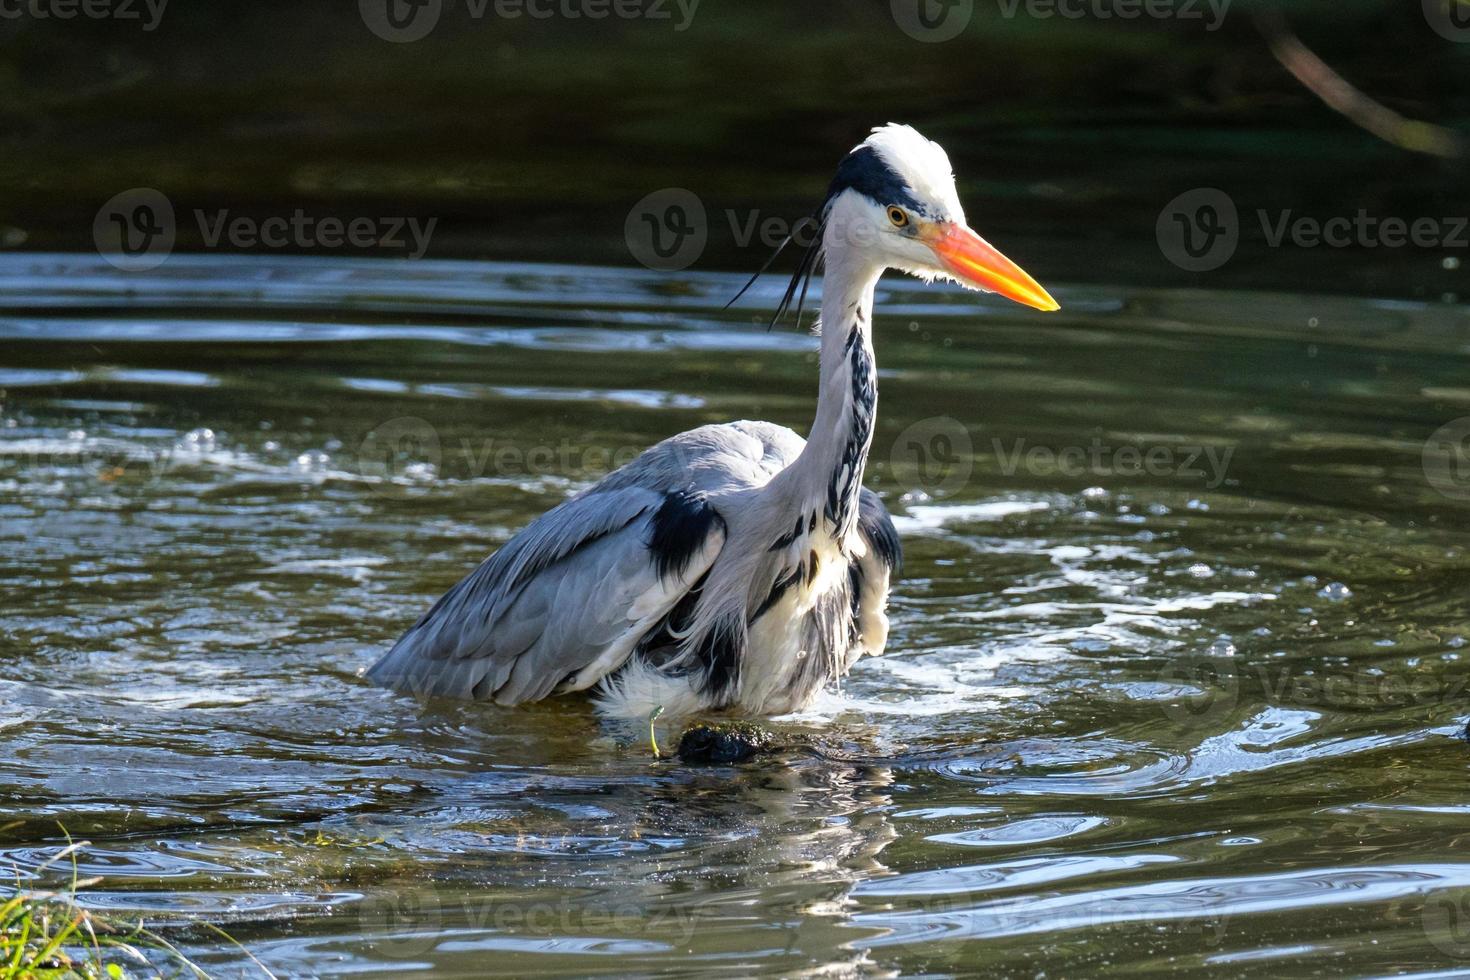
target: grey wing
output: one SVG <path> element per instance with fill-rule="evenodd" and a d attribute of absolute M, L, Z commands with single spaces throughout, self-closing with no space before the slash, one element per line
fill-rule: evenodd
<path fill-rule="evenodd" d="M 878 495 L 865 487 L 860 496 L 858 531 L 866 546 L 866 554 L 856 560 L 852 565 L 854 611 L 861 645 L 868 655 L 882 655 L 888 634 L 887 602 L 892 574 L 902 566 L 902 546 L 892 519 Z"/>
<path fill-rule="evenodd" d="M 725 526 L 712 500 L 723 492 L 761 485 L 788 462 L 789 440 L 774 436 L 785 447 L 773 453 L 767 432 L 740 428 L 748 422 L 698 428 L 662 442 L 595 486 L 542 515 L 449 591 L 367 672 L 373 682 L 405 692 L 516 704 L 541 699 L 554 692 L 586 689 L 623 664 L 638 643 L 706 573 L 725 542 Z"/>

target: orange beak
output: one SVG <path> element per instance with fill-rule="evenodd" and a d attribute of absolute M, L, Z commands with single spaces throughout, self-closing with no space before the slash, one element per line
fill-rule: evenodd
<path fill-rule="evenodd" d="M 998 294 L 1013 301 L 1047 312 L 1060 310 L 1059 304 L 1026 272 L 970 229 L 960 224 L 945 222 L 933 226 L 931 233 L 922 237 L 939 258 L 945 269 L 965 284 Z"/>

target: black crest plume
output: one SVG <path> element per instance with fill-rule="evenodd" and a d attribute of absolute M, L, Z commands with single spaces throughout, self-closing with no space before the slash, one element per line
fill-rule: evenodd
<path fill-rule="evenodd" d="M 790 309 L 792 302 L 796 301 L 796 321 L 799 326 L 811 278 L 822 260 L 822 238 L 830 207 L 835 199 L 844 191 L 853 190 L 880 204 L 899 204 L 914 210 L 922 210 L 922 205 L 904 179 L 881 155 L 873 146 L 864 143 L 855 148 L 841 162 L 819 210 L 802 225 L 809 224 L 814 228 L 813 236 L 789 282 L 768 329 L 773 328 Z M 794 233 L 784 239 L 760 269 L 725 306 L 726 310 L 743 296 L 759 277 L 766 272 L 785 248 L 796 237 Z"/>
<path fill-rule="evenodd" d="M 772 329 L 790 309 L 793 299 L 797 301 L 796 322 L 799 327 L 812 275 L 820 264 L 825 217 L 814 216 L 803 220 L 802 225 L 810 224 L 813 229 L 811 237 L 768 326 L 768 330 Z M 728 309 L 744 295 L 749 289 L 771 266 L 789 244 L 795 240 L 795 231 L 785 237 L 759 269 L 723 308 Z"/>

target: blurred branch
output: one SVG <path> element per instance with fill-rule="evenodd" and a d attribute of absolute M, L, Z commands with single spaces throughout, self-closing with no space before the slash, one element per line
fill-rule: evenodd
<path fill-rule="evenodd" d="M 1462 137 L 1452 130 L 1435 124 L 1407 118 L 1371 98 L 1346 80 L 1312 51 L 1291 31 L 1278 8 L 1257 13 L 1255 20 L 1277 60 L 1309 90 L 1328 106 L 1382 140 L 1406 150 L 1447 158 L 1458 158 L 1465 152 Z"/>

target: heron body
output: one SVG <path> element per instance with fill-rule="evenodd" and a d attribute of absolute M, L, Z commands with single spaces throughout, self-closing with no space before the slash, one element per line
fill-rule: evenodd
<path fill-rule="evenodd" d="M 883 271 L 894 266 L 927 278 L 946 276 L 1046 310 L 1058 308 L 1043 289 L 966 227 L 944 151 L 907 126 L 880 127 L 842 161 L 819 215 L 825 272 L 822 289 L 820 383 L 815 419 L 807 441 L 785 427 L 752 420 L 705 426 L 670 437 L 530 524 L 441 598 L 368 672 L 373 681 L 402 691 L 516 704 L 594 688 L 600 710 L 613 717 L 645 718 L 657 709 L 676 716 L 715 712 L 757 717 L 800 710 L 863 655 L 880 655 L 886 645 L 888 588 L 902 556 L 893 523 L 878 496 L 861 486 L 878 408 L 872 328 L 874 290 Z"/>

